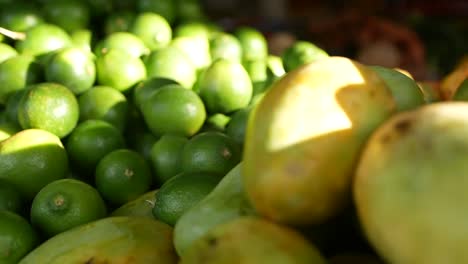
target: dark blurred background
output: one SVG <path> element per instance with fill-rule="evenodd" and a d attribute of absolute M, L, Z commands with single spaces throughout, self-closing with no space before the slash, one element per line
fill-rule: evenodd
<path fill-rule="evenodd" d="M 375 64 L 392 67 L 399 67 L 408 71 L 417 79 L 427 81 L 438 80 L 452 70 L 468 52 L 468 0 L 462 0 L 416 0 L 412 1 L 398 0 L 323 0 L 201 0 L 207 15 L 228 30 L 240 25 L 249 25 L 258 28 L 268 37 L 271 53 L 279 53 L 295 39 L 309 40 L 326 50 L 329 54 L 351 57 L 366 63 Z"/>

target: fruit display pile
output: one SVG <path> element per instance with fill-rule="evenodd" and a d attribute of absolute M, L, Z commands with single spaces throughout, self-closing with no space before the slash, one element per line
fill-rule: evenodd
<path fill-rule="evenodd" d="M 61 0 L 0 1 L 0 264 L 77 264 L 106 263 L 159 264 L 260 263 L 295 264 L 468 263 L 465 245 L 468 227 L 463 215 L 468 207 L 467 176 L 468 132 L 468 60 L 461 58 L 458 66 L 435 87 L 414 79 L 405 69 L 368 65 L 346 57 L 333 55 L 309 41 L 297 39 L 278 56 L 270 52 L 265 34 L 252 26 L 240 26 L 228 31 L 207 18 L 196 0 L 163 1 Z"/>

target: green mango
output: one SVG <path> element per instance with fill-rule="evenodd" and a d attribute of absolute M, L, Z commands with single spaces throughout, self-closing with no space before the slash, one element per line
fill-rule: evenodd
<path fill-rule="evenodd" d="M 154 219 L 152 212 L 154 206 L 155 200 L 155 195 L 158 189 L 147 192 L 134 200 L 127 203 L 118 208 L 110 214 L 113 216 L 137 216 L 148 217 Z"/>
<path fill-rule="evenodd" d="M 214 227 L 245 215 L 254 215 L 255 213 L 246 198 L 243 187 L 241 173 L 241 163 L 240 163 L 224 176 L 224 177 L 210 193 L 196 205 L 182 215 L 177 222 L 174 228 L 174 245 L 178 254 L 181 255 L 190 247 L 193 242 L 204 235 Z"/>
<path fill-rule="evenodd" d="M 130 217 L 121 216 L 117 217 L 108 217 L 68 230 L 53 237 L 36 248 L 22 259 L 18 264 L 27 264 L 46 263 L 51 264 L 74 263 L 146 263 L 175 264 L 178 260 L 177 256 L 173 249 L 172 242 L 172 228 L 164 223 L 151 219 L 143 217 Z"/>
<path fill-rule="evenodd" d="M 325 259 L 314 245 L 307 240 L 298 232 L 292 228 L 275 223 L 265 219 L 249 216 L 241 217 L 217 226 L 209 231 L 202 237 L 193 243 L 181 257 L 181 264 L 209 264 L 213 263 L 220 264 L 243 264 L 258 263 L 281 264 L 323 264 L 327 263 Z"/>
<path fill-rule="evenodd" d="M 398 111 L 404 111 L 413 109 L 425 104 L 424 95 L 421 89 L 414 80 L 409 77 L 401 72 L 394 69 L 388 68 L 381 66 L 370 66 L 384 81 L 387 85 L 395 99 Z"/>

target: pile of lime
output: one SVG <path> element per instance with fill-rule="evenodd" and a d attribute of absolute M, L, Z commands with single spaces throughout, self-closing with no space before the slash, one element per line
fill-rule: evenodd
<path fill-rule="evenodd" d="M 312 160 L 320 158 L 304 150 L 282 149 L 281 144 L 289 144 L 297 137 L 303 137 L 314 122 L 313 118 L 327 115 L 321 100 L 333 100 L 317 90 L 307 92 L 303 86 L 283 97 L 279 87 L 297 87 L 309 77 L 293 78 L 304 73 L 304 67 L 331 58 L 323 49 L 306 40 L 298 40 L 277 56 L 269 52 L 266 35 L 253 26 L 244 25 L 228 31 L 209 19 L 198 0 L 144 0 L 128 1 L 106 0 L 46 0 L 22 1 L 0 0 L 0 263 L 177 263 L 181 258 L 183 263 L 259 263 L 324 263 L 328 257 L 332 263 L 380 263 L 377 254 L 362 238 L 354 214 L 345 213 L 346 225 L 359 245 L 346 252 L 333 239 L 337 229 L 342 231 L 342 215 L 318 226 L 297 227 L 269 216 L 276 210 L 289 212 L 283 203 L 267 212 L 258 209 L 272 197 L 256 195 L 241 182 L 241 174 L 255 171 L 253 161 L 258 157 L 259 167 L 270 163 L 272 168 L 257 175 L 280 201 L 288 188 L 289 180 L 302 178 L 300 171 L 310 165 L 280 167 L 284 160 L 301 160 L 305 154 Z M 329 69 L 358 86 L 367 81 L 390 87 L 405 87 L 391 93 L 404 95 L 395 102 L 403 110 L 424 103 L 421 91 L 412 79 L 392 69 L 375 68 L 375 76 L 365 71 L 361 77 L 339 63 Z M 212 227 L 235 218 L 244 220 L 215 229 L 183 254 L 188 241 L 208 232 L 207 226 Z M 351 89 L 342 95 L 353 99 L 342 103 L 359 109 L 360 95 Z M 308 116 L 297 126 L 287 126 L 299 118 L 283 114 L 286 106 L 294 113 Z M 278 171 L 292 178 L 269 182 L 265 177 L 274 177 Z M 300 206 L 301 202 L 295 192 L 291 192 L 288 203 Z M 399 84 L 379 82 L 376 73 Z M 359 138 L 370 129 L 364 129 L 349 136 Z M 340 83 L 331 75 L 328 85 Z M 236 236 L 250 242 L 236 244 Z M 314 79 L 312 83 L 320 87 L 322 79 Z M 181 242 L 180 236 L 195 234 Z M 342 186 L 337 182 L 332 189 L 336 191 Z M 320 112 L 306 112 L 315 106 Z M 374 94 L 385 98 L 389 92 Z M 187 225 L 189 231 L 178 234 Z M 330 153 L 323 149 L 324 158 Z M 309 186 L 298 184 L 297 189 Z"/>

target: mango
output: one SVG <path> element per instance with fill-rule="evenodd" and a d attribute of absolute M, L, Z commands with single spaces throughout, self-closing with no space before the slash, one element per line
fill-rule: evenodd
<path fill-rule="evenodd" d="M 261 218 L 246 216 L 228 222 L 212 229 L 188 248 L 186 253 L 182 255 L 180 264 L 232 264 L 255 264 L 259 263 L 280 264 L 322 264 L 326 263 L 324 258 L 314 245 L 309 242 L 296 231 L 288 227 L 277 224 Z"/>
<path fill-rule="evenodd" d="M 152 212 L 154 206 L 155 200 L 155 195 L 159 189 L 155 189 L 148 192 L 133 200 L 126 203 L 120 207 L 114 210 L 111 214 L 111 216 L 141 216 L 150 218 L 154 219 Z"/>
<path fill-rule="evenodd" d="M 429 104 L 411 111 L 398 113 L 376 130 L 368 141 L 358 165 L 353 186 L 354 198 L 360 222 L 369 241 L 387 263 L 422 263 L 426 264 L 445 263 L 468 263 L 468 254 L 466 247 L 468 232 L 468 224 L 466 220 L 468 209 L 468 194 L 467 190 L 468 178 L 468 103 L 449 101 Z"/>
<path fill-rule="evenodd" d="M 119 264 L 133 264 L 148 263 L 171 264 L 177 263 L 178 259 L 172 245 L 172 228 L 164 223 L 144 217 L 121 217 L 108 217 L 68 230 L 53 237 L 42 244 L 32 251 L 21 260 L 18 264 L 35 264 L 39 263 L 58 264 L 108 263 Z"/>
<path fill-rule="evenodd" d="M 347 205 L 351 203 L 351 184 L 355 166 L 362 148 L 370 134 L 396 111 L 396 102 L 391 92 L 382 79 L 370 68 L 344 57 L 329 57 L 302 66 L 286 74 L 272 85 L 250 114 L 246 131 L 242 173 L 247 196 L 258 213 L 266 218 L 282 223 L 294 225 L 304 225 L 319 224 L 336 215 Z"/>
<path fill-rule="evenodd" d="M 178 254 L 182 255 L 189 246 L 196 240 L 208 232 L 216 226 L 247 215 L 254 215 L 255 213 L 252 208 L 246 197 L 242 181 L 241 171 L 242 163 L 240 163 L 227 173 L 214 189 L 203 199 L 180 217 L 174 228 L 174 245 Z"/>

